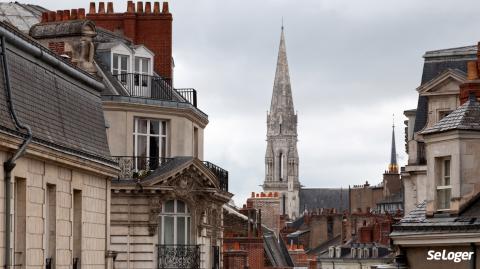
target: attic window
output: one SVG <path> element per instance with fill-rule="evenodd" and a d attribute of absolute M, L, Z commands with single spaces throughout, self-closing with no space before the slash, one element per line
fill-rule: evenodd
<path fill-rule="evenodd" d="M 439 121 L 448 115 L 453 111 L 451 110 L 445 110 L 443 111 L 438 111 L 438 121 Z"/>

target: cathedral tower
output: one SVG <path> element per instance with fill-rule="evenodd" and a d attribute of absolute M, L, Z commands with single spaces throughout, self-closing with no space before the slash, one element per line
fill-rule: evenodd
<path fill-rule="evenodd" d="M 300 185 L 298 177 L 298 172 L 299 159 L 297 149 L 297 115 L 295 114 L 289 74 L 283 26 L 282 27 L 281 36 L 275 76 L 270 110 L 267 117 L 267 147 L 265 157 L 265 177 L 263 188 L 265 192 L 278 192 L 282 200 L 280 212 L 288 216 L 289 218 L 294 219 L 299 216 L 299 195 Z"/>

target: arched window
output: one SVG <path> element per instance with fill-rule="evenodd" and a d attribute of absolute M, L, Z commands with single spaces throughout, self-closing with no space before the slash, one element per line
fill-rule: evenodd
<path fill-rule="evenodd" d="M 284 162 L 284 157 L 283 153 L 280 153 L 279 158 L 279 181 L 283 181 L 284 177 L 284 166 L 283 168 Z"/>
<path fill-rule="evenodd" d="M 160 215 L 159 240 L 159 244 L 166 245 L 187 245 L 191 243 L 190 232 L 191 220 L 190 211 L 187 205 L 183 201 L 179 200 L 170 200 L 163 203 L 162 210 Z"/>

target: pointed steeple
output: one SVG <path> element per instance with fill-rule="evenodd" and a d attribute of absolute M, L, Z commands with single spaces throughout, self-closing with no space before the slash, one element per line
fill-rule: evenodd
<path fill-rule="evenodd" d="M 395 135 L 395 126 L 393 122 L 392 127 L 392 135 L 391 154 L 391 158 L 390 163 L 388 167 L 388 172 L 391 173 L 398 173 L 398 167 L 396 155 Z"/>
<path fill-rule="evenodd" d="M 269 113 L 270 123 L 278 126 L 271 126 L 268 131 L 275 129 L 282 133 L 296 134 L 296 116 L 294 110 L 293 100 L 289 72 L 286 50 L 284 28 L 282 23 L 280 42 L 275 76 L 270 109 Z M 274 133 L 270 132 L 268 133 L 271 135 Z"/>

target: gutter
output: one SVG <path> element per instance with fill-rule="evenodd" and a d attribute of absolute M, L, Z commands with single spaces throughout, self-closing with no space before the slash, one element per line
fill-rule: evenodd
<path fill-rule="evenodd" d="M 15 112 L 15 108 L 12 100 L 9 76 L 6 52 L 6 39 L 3 33 L 4 29 L 0 27 L 1 43 L 1 53 L 4 79 L 6 100 L 9 112 L 17 130 L 20 129 L 25 130 L 27 134 L 19 148 L 14 152 L 13 156 L 4 162 L 4 170 L 5 176 L 4 180 L 5 186 L 5 268 L 8 269 L 11 263 L 11 257 L 10 253 L 11 249 L 11 185 L 12 172 L 16 165 L 16 160 L 23 156 L 29 143 L 32 141 L 32 132 L 30 126 L 24 124 L 20 122 Z"/>

